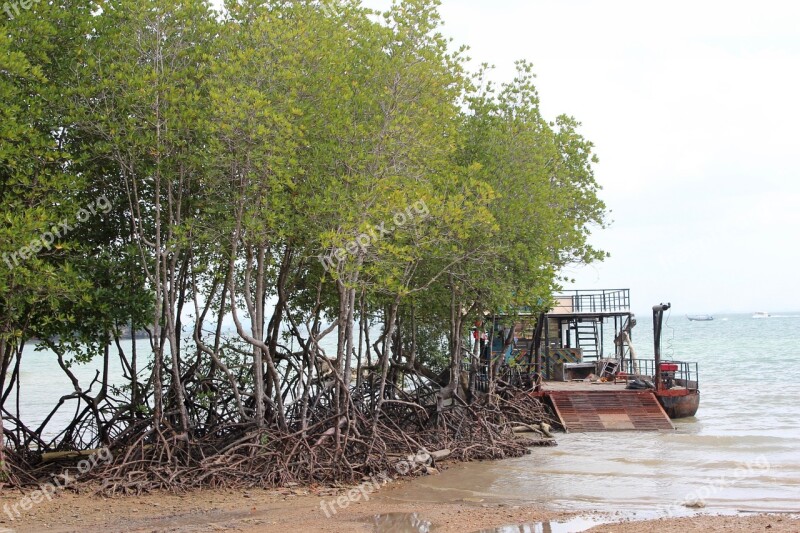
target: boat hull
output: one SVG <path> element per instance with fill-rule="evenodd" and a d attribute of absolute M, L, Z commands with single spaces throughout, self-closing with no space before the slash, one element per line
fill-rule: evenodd
<path fill-rule="evenodd" d="M 676 419 L 694 417 L 699 407 L 699 400 L 700 398 L 699 391 L 692 391 L 684 395 L 672 395 L 656 394 L 658 400 L 664 410 L 670 419 Z"/>
<path fill-rule="evenodd" d="M 710 315 L 687 315 L 687 319 L 690 321 L 713 321 L 714 317 Z"/>

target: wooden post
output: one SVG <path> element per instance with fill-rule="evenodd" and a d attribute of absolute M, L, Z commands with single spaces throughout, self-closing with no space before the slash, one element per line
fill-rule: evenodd
<path fill-rule="evenodd" d="M 660 391 L 664 388 L 661 376 L 660 368 L 661 356 L 661 337 L 663 321 L 663 313 L 671 307 L 671 303 L 663 304 L 663 303 L 653 307 L 653 323 L 654 339 L 655 377 L 654 375 L 656 391 Z"/>
<path fill-rule="evenodd" d="M 546 326 L 546 313 L 540 313 L 538 317 L 529 353 L 529 365 L 531 361 L 531 358 L 535 357 L 535 374 L 538 375 L 539 379 L 542 379 L 542 361 L 541 352 L 542 336 Z"/>
<path fill-rule="evenodd" d="M 0 482 L 6 481 L 8 477 L 8 471 L 5 459 L 5 448 L 4 431 L 2 411 L 2 400 L 0 397 Z M 6 339 L 0 336 L 0 378 L 5 376 L 7 350 L 8 350 L 8 345 Z M 4 379 L 0 379 L 0 393 L 2 393 L 4 383 Z"/>
<path fill-rule="evenodd" d="M 550 336 L 549 319 L 545 316 L 544 330 L 545 332 L 545 343 L 544 352 L 547 361 L 549 361 L 550 353 Z M 539 356 L 539 362 L 542 372 L 543 380 L 544 378 L 545 368 L 542 366 L 541 353 Z M 549 368 L 547 368 L 547 374 L 546 378 L 549 379 L 552 377 L 549 374 Z"/>
<path fill-rule="evenodd" d="M 630 354 L 631 366 L 634 374 L 638 375 L 639 373 L 638 365 L 635 350 L 630 337 L 627 331 L 623 333 L 623 341 L 627 343 L 630 350 Z"/>

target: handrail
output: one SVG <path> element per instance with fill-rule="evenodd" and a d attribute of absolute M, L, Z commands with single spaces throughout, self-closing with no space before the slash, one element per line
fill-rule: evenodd
<path fill-rule="evenodd" d="M 570 300 L 571 306 L 573 312 L 584 312 L 593 313 L 604 312 L 625 311 L 630 310 L 630 289 L 604 289 L 600 290 L 572 290 L 564 291 L 556 296 L 557 301 Z"/>
<path fill-rule="evenodd" d="M 699 382 L 698 363 L 694 362 L 690 362 L 669 360 L 661 360 L 660 364 L 663 370 L 663 365 L 677 365 L 677 371 L 670 372 L 672 380 L 682 382 L 684 387 L 692 391 L 699 390 Z M 632 376 L 640 376 L 655 380 L 656 374 L 656 359 L 636 359 L 635 364 L 629 359 L 624 361 L 623 370 L 628 374 Z"/>

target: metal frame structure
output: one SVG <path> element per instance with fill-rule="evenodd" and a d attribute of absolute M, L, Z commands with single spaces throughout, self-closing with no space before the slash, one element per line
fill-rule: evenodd
<path fill-rule="evenodd" d="M 626 356 L 625 342 L 620 341 L 621 332 L 628 332 L 627 342 L 630 342 L 631 330 L 636 320 L 630 308 L 630 289 L 605 289 L 603 290 L 577 290 L 567 291 L 555 297 L 556 306 L 543 316 L 544 346 L 532 353 L 536 353 L 536 361 L 535 372 L 545 379 L 553 379 L 552 361 L 557 350 L 579 350 L 581 361 L 585 357 L 596 360 L 605 359 L 605 333 L 603 325 L 607 320 L 613 320 L 615 347 L 614 359 L 622 366 Z M 594 331 L 593 337 L 588 332 L 589 327 Z"/>

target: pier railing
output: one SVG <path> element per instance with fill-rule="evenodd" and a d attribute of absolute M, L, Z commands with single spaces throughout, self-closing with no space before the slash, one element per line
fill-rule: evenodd
<path fill-rule="evenodd" d="M 630 310 L 630 289 L 605 289 L 603 290 L 578 290 L 566 291 L 556 296 L 557 305 L 553 312 L 582 313 L 622 312 Z"/>
<path fill-rule="evenodd" d="M 685 387 L 689 390 L 699 390 L 698 363 L 694 362 L 689 362 L 665 360 L 661 360 L 659 365 L 662 379 L 668 387 L 673 384 L 679 386 Z M 632 376 L 639 376 L 654 380 L 657 377 L 655 359 L 637 359 L 634 361 L 627 359 L 624 363 L 623 368 L 626 373 Z"/>
<path fill-rule="evenodd" d="M 497 369 L 497 373 L 496 378 L 506 383 L 526 389 L 532 389 L 534 380 L 533 371 L 534 365 L 530 364 L 510 365 L 503 362 Z M 489 373 L 491 370 L 488 366 L 479 364 L 471 365 L 466 362 L 461 362 L 461 371 L 466 373 L 470 376 L 471 384 L 475 391 L 484 393 L 488 392 L 489 378 Z"/>

